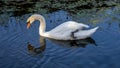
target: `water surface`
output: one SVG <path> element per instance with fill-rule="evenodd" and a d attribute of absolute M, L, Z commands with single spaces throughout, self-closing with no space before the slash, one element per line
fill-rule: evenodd
<path fill-rule="evenodd" d="M 26 21 L 29 16 L 33 14 L 34 13 L 25 14 L 21 16 L 8 16 L 7 12 L 0 15 L 1 19 L 0 24 L 1 22 L 0 29 L 0 68 L 119 68 L 120 66 L 120 62 L 119 64 L 120 58 L 120 21 L 120 16 L 119 7 L 116 7 L 112 8 L 101 8 L 100 10 L 96 11 L 93 12 L 93 10 L 80 13 L 74 15 L 66 11 L 62 10 L 46 14 L 41 14 L 45 17 L 47 24 L 47 31 L 48 31 L 52 29 L 62 23 L 69 20 L 72 20 L 90 25 L 90 29 L 97 26 L 101 27 L 89 38 L 84 40 L 72 41 L 60 41 L 49 39 L 42 37 L 39 36 L 38 32 L 39 22 L 37 21 L 33 24 L 31 28 L 29 29 L 26 28 Z"/>

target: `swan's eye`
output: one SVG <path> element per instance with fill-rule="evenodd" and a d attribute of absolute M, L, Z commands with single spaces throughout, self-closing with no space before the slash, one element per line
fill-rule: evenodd
<path fill-rule="evenodd" d="M 27 24 L 31 22 L 29 21 L 27 21 Z"/>

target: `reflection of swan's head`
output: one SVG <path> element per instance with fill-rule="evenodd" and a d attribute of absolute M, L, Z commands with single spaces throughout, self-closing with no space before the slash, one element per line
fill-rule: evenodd
<path fill-rule="evenodd" d="M 32 54 L 37 54 L 41 53 L 45 50 L 46 46 L 46 42 L 45 37 L 40 36 L 40 47 L 35 48 L 33 45 L 28 42 L 27 45 L 28 43 L 28 51 Z"/>

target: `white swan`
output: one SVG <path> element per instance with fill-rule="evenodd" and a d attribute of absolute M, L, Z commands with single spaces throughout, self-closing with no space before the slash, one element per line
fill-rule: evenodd
<path fill-rule="evenodd" d="M 33 14 L 35 15 L 30 16 L 27 21 L 27 28 L 29 28 L 32 23 L 36 20 L 39 20 L 40 22 L 39 33 L 40 35 L 45 37 L 54 39 L 59 40 L 71 40 L 84 39 L 91 36 L 98 28 L 98 27 L 92 29 L 86 30 L 82 30 L 83 28 L 87 28 L 90 26 L 80 23 L 79 23 L 72 21 L 65 22 L 62 24 L 51 30 L 52 31 L 45 32 L 46 27 L 46 23 L 44 17 L 43 16 L 38 14 Z"/>

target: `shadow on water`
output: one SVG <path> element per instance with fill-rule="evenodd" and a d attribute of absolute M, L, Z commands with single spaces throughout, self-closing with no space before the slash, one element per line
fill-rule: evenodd
<path fill-rule="evenodd" d="M 49 39 L 47 40 L 51 41 L 57 45 L 63 46 L 66 47 L 74 47 L 72 48 L 77 47 L 75 48 L 81 47 L 85 48 L 88 44 L 92 44 L 96 46 L 98 45 L 94 42 L 96 41 L 91 38 L 90 37 L 85 39 L 75 40 L 63 40 L 65 41 L 61 40 L 58 40 L 47 38 L 41 36 L 40 37 L 40 47 L 37 47 L 37 49 L 34 45 L 30 44 L 30 43 L 29 41 L 27 46 L 29 53 L 34 55 L 42 53 L 45 49 L 46 47 L 46 39 Z"/>

